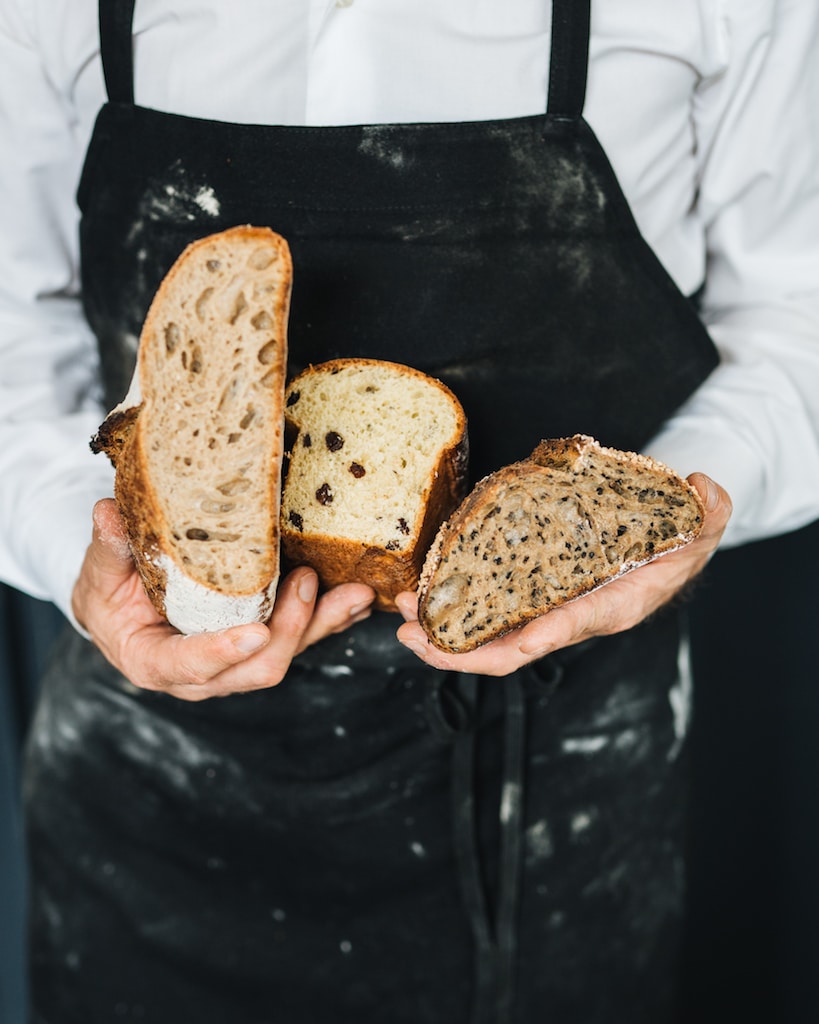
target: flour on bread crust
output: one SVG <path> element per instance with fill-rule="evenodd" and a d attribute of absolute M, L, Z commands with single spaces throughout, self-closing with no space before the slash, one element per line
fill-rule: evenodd
<path fill-rule="evenodd" d="M 159 612 L 183 633 L 213 631 L 252 621 L 266 621 L 272 610 L 279 573 L 279 517 L 283 438 L 283 404 L 292 262 L 286 241 L 269 229 L 241 226 L 196 241 L 183 252 L 158 288 L 141 334 L 136 375 L 125 399 L 108 415 L 91 447 L 108 454 L 116 469 L 115 494 L 146 591 Z"/>

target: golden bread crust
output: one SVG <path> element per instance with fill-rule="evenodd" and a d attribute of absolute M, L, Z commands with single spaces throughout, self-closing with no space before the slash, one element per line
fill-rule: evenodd
<path fill-rule="evenodd" d="M 287 565 L 308 564 L 315 568 L 324 587 L 353 581 L 366 583 L 376 589 L 376 609 L 395 611 L 394 597 L 403 590 L 415 590 L 427 548 L 441 523 L 464 496 L 468 452 L 467 423 L 460 404 L 447 386 L 415 369 L 398 363 L 366 359 L 339 359 L 305 369 L 288 385 L 285 406 L 293 440 L 282 508 L 282 539 Z M 419 387 L 419 403 L 428 403 L 434 414 L 441 413 L 441 424 L 425 436 L 429 423 L 417 422 L 407 410 L 391 414 L 370 408 L 369 394 L 392 392 L 388 408 L 403 401 L 414 386 Z M 396 467 L 404 458 L 417 464 L 412 487 Z M 327 401 L 304 406 L 318 387 Z M 371 433 L 361 436 L 361 422 L 369 417 L 373 421 Z M 381 493 L 372 490 L 377 474 L 384 482 Z M 400 525 L 390 534 L 387 522 Z M 338 509 L 346 501 L 346 514 Z"/>

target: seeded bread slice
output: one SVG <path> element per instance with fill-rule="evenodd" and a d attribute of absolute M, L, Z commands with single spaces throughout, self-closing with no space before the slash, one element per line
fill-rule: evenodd
<path fill-rule="evenodd" d="M 419 588 L 419 620 L 430 641 L 441 650 L 457 653 L 468 652 L 546 612 L 584 594 L 657 557 L 691 542 L 700 532 L 705 512 L 696 490 L 667 467 L 647 457 L 603 447 L 591 438 L 579 434 L 571 438 L 543 441 L 527 460 L 505 467 L 480 482 L 438 534 L 426 560 Z"/>
<path fill-rule="evenodd" d="M 376 608 L 393 611 L 395 594 L 416 588 L 425 553 L 439 526 L 463 498 L 468 445 L 465 416 L 458 400 L 444 384 L 402 364 L 364 359 L 339 359 L 306 369 L 287 386 L 286 419 L 295 436 L 291 446 L 282 506 L 282 542 L 287 563 L 313 565 L 325 587 L 352 581 L 370 584 L 377 592 Z"/>
<path fill-rule="evenodd" d="M 196 241 L 184 251 L 161 284 L 149 310 L 140 339 L 137 369 L 128 397 L 105 419 L 91 447 L 107 453 L 116 468 L 115 493 L 144 585 L 157 610 L 184 634 L 209 631 L 270 617 L 279 574 L 279 519 L 283 437 L 283 403 L 286 368 L 286 332 L 293 267 L 286 241 L 267 228 L 239 227 Z"/>

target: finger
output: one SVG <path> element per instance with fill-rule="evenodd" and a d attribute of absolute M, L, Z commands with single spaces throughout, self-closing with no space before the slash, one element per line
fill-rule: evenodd
<path fill-rule="evenodd" d="M 310 629 L 315 609 L 319 583 L 316 571 L 304 565 L 294 570 L 280 583 L 273 612 L 268 624 L 270 641 L 248 664 L 233 668 L 223 673 L 220 682 L 233 690 L 245 690 L 277 685 L 284 677 L 293 658 L 303 649 L 305 637 Z"/>
<path fill-rule="evenodd" d="M 591 594 L 547 612 L 503 637 L 465 654 L 451 654 L 440 651 L 431 644 L 418 623 L 407 623 L 398 630 L 398 639 L 428 664 L 443 670 L 502 676 L 560 649 L 575 645 L 592 637 L 617 632 L 637 624 L 647 613 L 642 602 L 641 588 L 633 588 L 630 581 L 623 579 L 610 584 Z"/>
<path fill-rule="evenodd" d="M 314 614 L 300 641 L 298 653 L 327 636 L 340 632 L 371 616 L 375 593 L 372 588 L 363 584 L 350 583 L 337 586 L 323 594 L 316 605 Z"/>
<path fill-rule="evenodd" d="M 228 670 L 247 661 L 270 643 L 270 631 L 264 624 L 255 623 L 218 632 L 189 635 L 182 635 L 165 623 L 135 631 L 124 638 L 118 660 L 123 671 L 135 684 L 144 688 L 163 691 L 184 699 L 200 699 L 211 694 L 214 682 Z M 220 680 L 216 688 L 225 690 Z"/>
<path fill-rule="evenodd" d="M 133 575 L 134 564 L 126 532 L 114 499 L 103 499 L 94 505 L 92 540 L 87 553 L 88 568 L 94 573 L 97 583 L 105 585 L 108 592 L 113 591 Z"/>
<path fill-rule="evenodd" d="M 96 502 L 93 511 L 93 524 L 96 538 L 107 546 L 121 559 L 130 559 L 130 551 L 127 534 L 120 514 L 114 499 L 106 498 Z"/>
<path fill-rule="evenodd" d="M 400 613 L 407 622 L 418 621 L 418 599 L 417 594 L 407 591 L 398 594 L 395 599 L 396 605 Z"/>
<path fill-rule="evenodd" d="M 284 678 L 294 657 L 312 643 L 369 615 L 374 593 L 370 587 L 357 584 L 343 585 L 328 592 L 317 602 L 318 581 L 315 571 L 306 567 L 300 567 L 292 572 L 280 586 L 273 615 L 269 623 L 270 643 L 245 662 L 231 666 L 208 683 L 208 695 L 248 691 L 277 685 Z"/>
<path fill-rule="evenodd" d="M 474 651 L 463 654 L 451 654 L 440 650 L 431 643 L 417 622 L 404 623 L 397 631 L 398 640 L 427 664 L 441 670 L 500 676 L 506 675 L 527 663 L 531 659 L 521 653 L 511 635 L 492 642 Z"/>
<path fill-rule="evenodd" d="M 92 538 L 72 594 L 72 611 L 78 624 L 97 639 L 99 633 L 107 633 L 106 626 L 117 614 L 127 618 L 132 630 L 161 620 L 148 599 L 136 570 L 122 521 L 113 499 L 103 499 L 94 506 Z"/>
<path fill-rule="evenodd" d="M 271 649 L 270 655 L 279 654 L 283 658 L 291 659 L 295 654 L 313 615 L 318 594 L 319 582 L 316 572 L 311 568 L 304 566 L 294 570 L 280 583 L 273 612 L 269 624 L 275 650 Z"/>
<path fill-rule="evenodd" d="M 302 566 L 289 575 L 280 589 L 273 615 L 270 621 L 271 642 L 247 666 L 243 665 L 223 674 L 223 681 L 235 689 L 254 689 L 278 684 L 286 675 L 292 659 L 312 644 L 369 616 L 375 595 L 371 587 L 360 584 L 347 584 L 331 589 L 317 601 L 318 580 L 314 570 Z"/>
<path fill-rule="evenodd" d="M 605 587 L 598 591 L 558 608 L 534 620 L 518 631 L 515 639 L 521 655 L 531 660 L 537 660 L 554 651 L 577 644 L 593 636 L 606 635 L 636 625 L 642 616 L 642 607 L 635 602 L 624 601 L 622 595 L 606 591 Z M 632 608 L 632 616 L 626 620 L 623 616 L 624 607 Z M 617 584 L 611 583 L 609 587 L 614 588 Z"/>
<path fill-rule="evenodd" d="M 732 503 L 728 492 L 709 477 L 702 473 L 693 473 L 688 478 L 688 482 L 692 484 L 698 492 L 703 502 L 706 513 L 700 538 L 704 536 L 709 540 L 715 536 L 720 537 L 732 514 Z"/>

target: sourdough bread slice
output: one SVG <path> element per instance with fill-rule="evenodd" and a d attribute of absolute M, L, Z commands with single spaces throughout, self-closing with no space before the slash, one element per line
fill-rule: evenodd
<path fill-rule="evenodd" d="M 354 581 L 367 583 L 377 591 L 377 608 L 393 611 L 396 593 L 415 589 L 428 545 L 441 523 L 463 497 L 468 445 L 464 412 L 452 392 L 440 382 L 412 368 L 396 363 L 364 359 L 340 359 L 305 369 L 286 388 L 286 417 L 293 436 L 282 502 L 282 542 L 287 563 L 312 565 L 325 586 Z"/>
<path fill-rule="evenodd" d="M 428 554 L 419 588 L 419 620 L 430 641 L 441 650 L 458 653 L 470 651 L 537 617 L 695 539 L 701 528 L 705 512 L 696 490 L 667 467 L 643 455 L 606 448 L 582 434 L 571 438 L 543 441 L 527 460 L 506 467 L 483 479 L 440 530 Z"/>
<path fill-rule="evenodd" d="M 286 241 L 267 228 L 242 226 L 198 240 L 185 250 L 164 279 L 149 309 L 140 339 L 137 367 L 128 397 L 105 419 L 91 447 L 107 453 L 116 468 L 115 493 L 138 569 L 155 608 L 183 633 L 210 631 L 269 618 L 279 575 L 279 515 L 283 445 L 283 403 L 286 369 L 286 333 L 293 266 Z"/>

